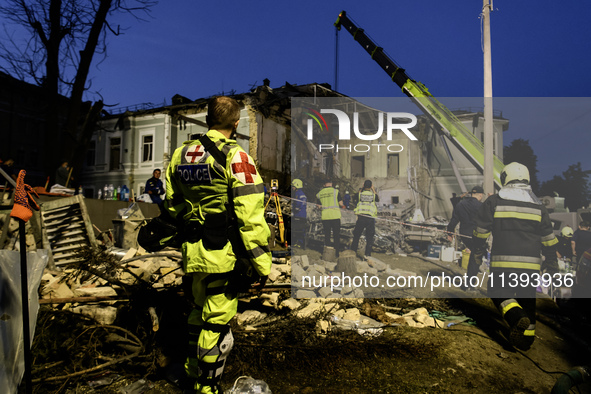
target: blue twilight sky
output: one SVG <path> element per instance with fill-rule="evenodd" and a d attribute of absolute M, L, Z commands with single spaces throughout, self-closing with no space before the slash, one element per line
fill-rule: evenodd
<path fill-rule="evenodd" d="M 146 23 L 121 17 L 121 26 L 130 28 L 122 36 L 110 38 L 107 59 L 91 69 L 92 91 L 99 92 L 107 105 L 128 106 L 145 102 L 170 104 L 172 95 L 180 94 L 193 100 L 233 90 L 242 94 L 268 77 L 272 88 L 286 84 L 328 83 L 335 87 L 335 20 L 342 9 L 413 78 L 424 83 L 435 97 L 481 97 L 483 93 L 483 56 L 481 44 L 481 0 L 319 1 L 233 1 L 161 0 Z M 493 93 L 494 97 L 591 97 L 591 2 L 582 0 L 552 1 L 547 0 L 531 1 L 494 0 L 491 18 Z M 555 112 L 553 123 L 531 118 L 532 127 L 527 127 L 528 119 L 511 124 L 504 136 L 505 144 L 516 138 L 528 139 L 538 157 L 539 178 L 546 180 L 565 171 L 569 165 L 581 161 L 585 170 L 591 170 L 590 142 L 591 109 L 589 100 L 583 99 L 573 119 L 560 120 L 561 112 Z M 343 29 L 339 35 L 339 70 L 336 90 L 351 97 L 404 97 L 400 90 L 349 34 Z M 548 108 L 534 109 L 530 116 L 547 115 Z M 496 108 L 511 120 L 512 108 Z M 86 97 L 93 100 L 99 96 L 90 94 Z M 510 99 L 498 105 L 511 105 Z"/>

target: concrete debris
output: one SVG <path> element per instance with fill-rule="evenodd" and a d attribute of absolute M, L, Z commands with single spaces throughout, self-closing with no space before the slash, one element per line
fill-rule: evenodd
<path fill-rule="evenodd" d="M 78 297 L 100 297 L 117 296 L 117 292 L 112 287 L 106 286 L 99 287 L 80 287 L 74 290 L 74 295 Z"/>
<path fill-rule="evenodd" d="M 298 309 L 301 305 L 301 303 L 297 300 L 293 298 L 290 298 L 283 300 L 280 305 L 280 309 L 288 309 L 294 311 L 292 310 Z"/>
<path fill-rule="evenodd" d="M 241 313 L 237 313 L 235 318 L 236 318 L 237 323 L 242 326 L 256 322 L 264 319 L 267 315 L 268 314 L 255 310 L 247 310 Z"/>
<path fill-rule="evenodd" d="M 97 305 L 80 305 L 82 306 L 77 306 L 70 309 L 72 312 L 81 314 L 89 317 L 97 321 L 97 323 L 105 325 L 109 325 L 113 324 L 117 316 L 117 308 L 111 306 Z"/>
<path fill-rule="evenodd" d="M 447 219 L 437 216 L 431 217 L 419 223 L 409 223 L 407 215 L 398 216 L 387 210 L 378 211 L 378 215 L 382 220 L 376 220 L 376 231 L 373 243 L 373 251 L 378 253 L 397 254 L 410 253 L 426 244 L 444 245 L 448 244 L 447 237 L 445 230 L 448 223 Z M 341 220 L 341 243 L 349 248 L 353 238 L 353 232 L 356 222 L 356 216 L 350 211 L 344 211 Z M 317 211 L 309 215 L 310 227 L 310 235 L 307 242 L 324 244 L 324 234 L 321 220 Z M 359 251 L 364 251 L 366 243 L 365 235 L 362 235 L 358 244 Z"/>

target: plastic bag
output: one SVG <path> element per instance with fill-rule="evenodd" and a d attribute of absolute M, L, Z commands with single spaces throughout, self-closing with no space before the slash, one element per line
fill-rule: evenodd
<path fill-rule="evenodd" d="M 234 384 L 232 388 L 224 394 L 272 394 L 272 392 L 268 386 L 267 383 L 261 380 L 254 379 L 249 376 L 242 376 L 237 379 Z"/>
<path fill-rule="evenodd" d="M 23 347 L 23 334 L 20 269 L 20 251 L 0 250 L 0 366 L 0 393 L 16 393 L 25 371 Z M 29 299 L 30 340 L 33 341 L 37 315 L 39 309 L 38 290 L 43 272 L 48 260 L 48 250 L 27 251 L 27 276 Z"/>

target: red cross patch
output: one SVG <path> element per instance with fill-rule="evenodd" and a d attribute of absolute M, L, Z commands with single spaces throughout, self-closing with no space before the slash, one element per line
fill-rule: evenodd
<path fill-rule="evenodd" d="M 244 184 L 254 184 L 257 178 L 258 174 L 256 168 L 252 159 L 244 152 L 238 152 L 232 159 L 231 167 L 232 175 L 234 176 Z"/>
<path fill-rule="evenodd" d="M 203 145 L 193 145 L 188 147 L 185 153 L 185 159 L 187 163 L 192 163 L 199 162 L 201 157 L 204 155 L 205 151 Z"/>

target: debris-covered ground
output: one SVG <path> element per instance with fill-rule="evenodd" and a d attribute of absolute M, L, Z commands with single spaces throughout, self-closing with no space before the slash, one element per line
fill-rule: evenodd
<path fill-rule="evenodd" d="M 265 293 L 259 297 L 242 297 L 238 314 L 232 323 L 236 344 L 229 359 L 223 381 L 224 388 L 229 389 L 238 377 L 247 375 L 265 381 L 274 393 L 367 393 L 371 392 L 396 393 L 549 393 L 558 378 L 576 365 L 589 365 L 588 338 L 574 323 L 586 323 L 564 315 L 550 299 L 540 299 L 541 316 L 535 346 L 528 352 L 514 351 L 503 338 L 503 328 L 489 299 L 432 299 L 400 298 L 396 299 L 332 298 L 293 299 L 287 289 Z M 167 367 L 183 362 L 185 346 L 185 322 L 191 303 L 183 295 L 179 269 L 177 252 L 168 251 L 159 256 L 138 254 L 118 261 L 112 260 L 108 269 L 92 273 L 80 267 L 58 275 L 47 272 L 41 288 L 42 297 L 52 293 L 59 282 L 73 291 L 72 303 L 42 304 L 33 345 L 34 393 L 105 393 L 132 392 L 132 385 L 145 387 L 147 393 L 176 393 L 181 391 L 167 381 Z M 375 259 L 395 269 L 419 272 L 432 264 L 429 260 L 415 256 L 374 254 Z M 285 283 L 291 258 L 275 258 L 273 284 Z M 87 302 L 82 299 L 93 296 L 112 297 L 109 301 Z M 314 260 L 321 257 L 319 251 L 299 251 Z M 579 386 L 580 392 L 588 392 L 589 386 Z M 456 269 L 453 262 L 443 268 Z M 102 288 L 113 289 L 116 295 L 108 292 Z"/>
<path fill-rule="evenodd" d="M 591 364 L 589 317 L 567 303 L 557 304 L 545 295 L 540 297 L 536 341 L 532 349 L 526 352 L 516 351 L 505 341 L 506 329 L 489 299 L 480 294 L 475 299 L 458 298 L 457 292 L 445 298 L 435 298 L 426 290 L 420 293 L 406 289 L 394 299 L 367 289 L 338 288 L 334 293 L 322 288 L 303 290 L 290 286 L 293 272 L 331 275 L 343 268 L 337 261 L 326 261 L 321 239 L 315 237 L 306 248 L 286 253 L 277 246 L 267 290 L 259 295 L 246 294 L 241 297 L 238 314 L 232 322 L 235 344 L 227 363 L 222 385 L 227 391 L 242 375 L 265 381 L 274 393 L 550 393 L 557 380 L 575 367 Z M 186 348 L 186 321 L 192 303 L 184 294 L 180 252 L 168 249 L 150 254 L 140 249 L 84 249 L 81 262 L 45 270 L 39 290 L 41 304 L 34 336 L 32 373 L 33 393 L 182 393 L 180 389 L 170 382 L 170 373 L 184 361 Z M 406 242 L 407 230 L 397 225 L 390 229 L 383 228 L 378 231 L 377 253 L 365 261 L 349 253 L 358 272 L 393 276 L 439 272 L 455 275 L 465 272 L 457 263 L 425 258 Z M 573 392 L 591 392 L 589 382 L 577 386 Z M 352 227 L 345 224 L 343 230 L 344 245 L 351 241 L 347 236 Z M 430 242 L 437 243 L 439 234 L 427 231 Z M 25 392 L 22 383 L 19 392 Z"/>

